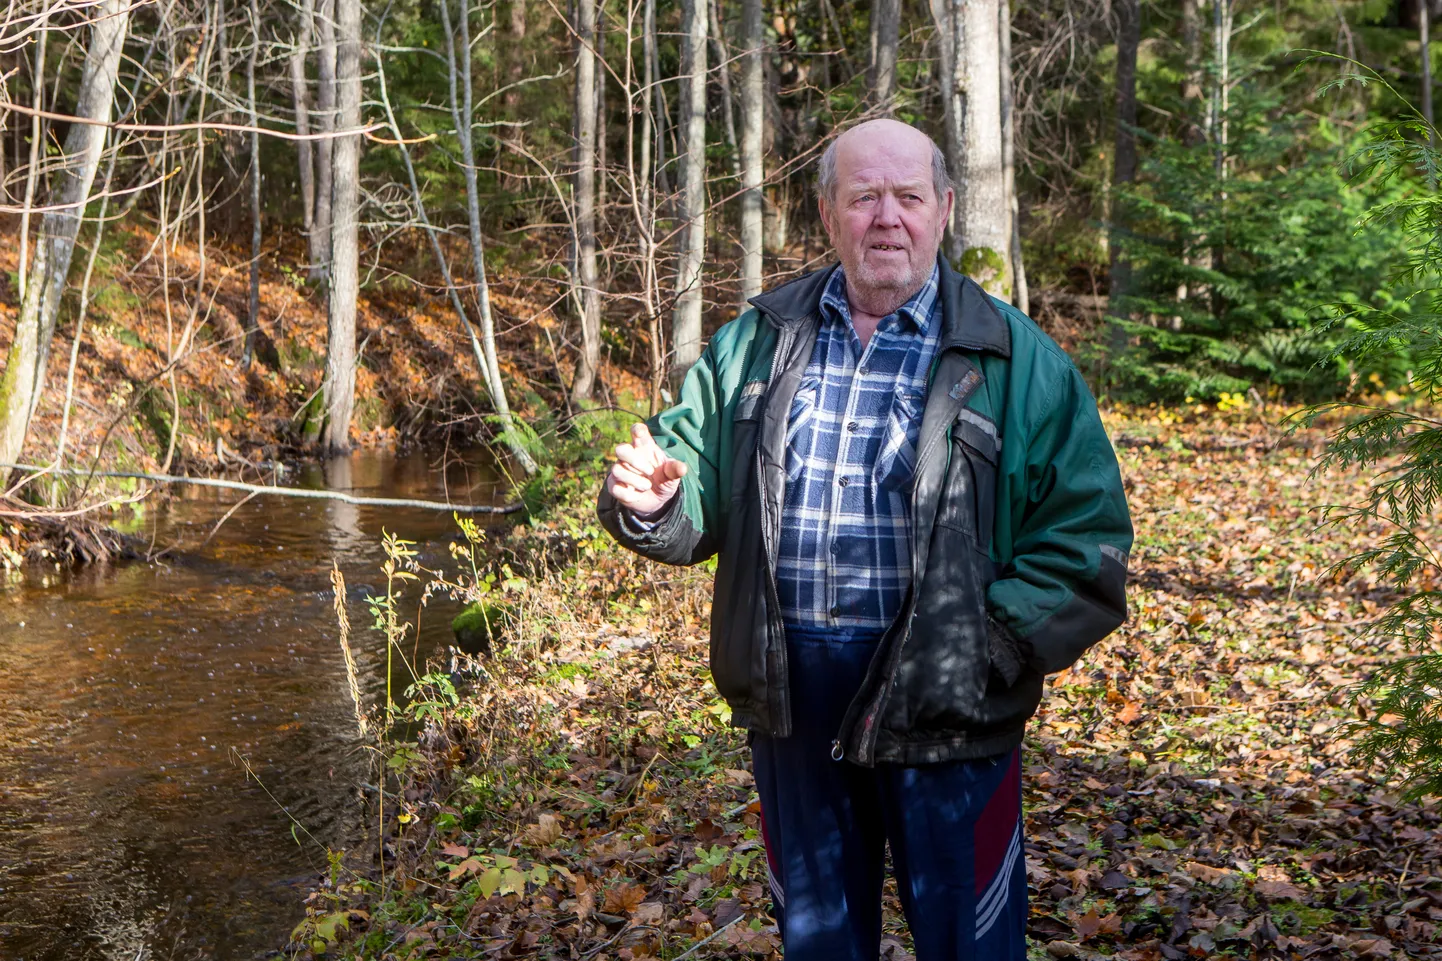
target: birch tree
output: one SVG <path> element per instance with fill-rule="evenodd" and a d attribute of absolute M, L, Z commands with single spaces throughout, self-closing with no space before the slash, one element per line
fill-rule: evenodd
<path fill-rule="evenodd" d="M 331 252 L 332 202 L 335 141 L 324 137 L 316 142 L 314 152 L 316 165 L 315 204 L 309 248 L 310 278 L 314 283 L 326 279 Z M 337 0 L 321 0 L 317 10 L 319 45 L 317 60 L 317 112 L 321 131 L 328 133 L 336 130 L 336 78 L 337 56 L 335 12 Z"/>
<path fill-rule="evenodd" d="M 1002 125 L 1003 172 L 1010 245 L 1010 261 L 1013 278 L 1013 302 L 1024 314 L 1029 312 L 1029 293 L 1023 256 L 1019 213 L 1020 207 L 1015 174 L 1015 93 L 1012 66 L 1011 17 L 1010 0 L 999 0 L 999 25 L 998 23 Z"/>
<path fill-rule="evenodd" d="M 580 313 L 582 346 L 571 391 L 571 403 L 579 406 L 591 399 L 600 362 L 600 308 L 597 284 L 596 221 L 596 140 L 597 128 L 595 40 L 596 36 L 596 0 L 575 0 L 577 54 L 574 84 L 574 124 L 576 135 L 574 184 L 576 269 L 573 278 L 574 298 Z"/>
<path fill-rule="evenodd" d="M 1012 285 L 1010 258 L 1011 240 L 1002 160 L 999 17 L 998 0 L 929 0 L 937 27 L 941 54 L 940 85 L 946 153 L 957 188 L 948 253 L 957 268 L 997 296 L 1009 298 Z"/>
<path fill-rule="evenodd" d="M 359 171 L 360 135 L 352 134 L 337 138 L 333 148 L 331 219 L 326 370 L 323 388 L 325 419 L 319 443 L 325 452 L 338 452 L 350 449 L 350 426 L 353 412 L 357 359 L 356 346 L 356 325 L 359 276 Z M 359 128 L 361 101 L 361 0 L 335 0 L 337 45 L 336 86 L 339 130 Z"/>
<path fill-rule="evenodd" d="M 488 280 L 484 258 L 485 247 L 481 227 L 479 194 L 473 140 L 474 113 L 468 0 L 459 0 L 458 11 L 459 52 L 450 17 L 449 0 L 440 0 L 447 45 L 448 80 L 451 112 L 462 157 L 462 167 L 466 185 L 468 222 L 476 301 L 481 329 L 482 363 L 481 377 L 485 383 L 502 430 L 519 465 L 527 475 L 534 473 L 537 465 L 522 446 L 512 417 L 500 372 Z"/>
<path fill-rule="evenodd" d="M 870 31 L 870 43 L 871 53 L 868 72 L 868 85 L 871 91 L 872 99 L 884 116 L 891 116 L 895 109 L 896 70 L 901 14 L 901 0 L 872 0 Z"/>
<path fill-rule="evenodd" d="M 32 417 L 44 385 L 49 352 L 81 222 L 107 138 L 119 69 L 131 11 L 130 0 L 100 0 L 94 10 L 74 115 L 80 119 L 70 125 L 51 206 L 40 225 L 34 262 L 30 265 L 15 332 L 0 385 L 0 461 L 13 464 L 20 459 Z"/>
<path fill-rule="evenodd" d="M 681 213 L 684 225 L 676 279 L 676 300 L 673 317 L 673 379 L 678 380 L 700 356 L 702 328 L 702 287 L 701 272 L 705 248 L 705 213 L 706 203 L 705 158 L 706 134 L 707 0 L 684 0 L 682 11 L 683 47 L 682 53 L 680 122 L 684 136 L 682 167 Z"/>
<path fill-rule="evenodd" d="M 248 367 L 253 359 L 257 332 L 259 328 L 260 286 L 260 268 L 262 237 L 261 171 L 259 121 L 256 94 L 256 64 L 260 46 L 260 14 L 257 0 L 250 0 L 250 17 L 252 29 L 252 43 L 247 62 L 246 72 L 249 118 L 252 129 L 250 136 L 250 162 L 248 174 L 251 221 L 251 254 L 249 276 L 249 297 L 242 360 L 243 366 Z"/>
<path fill-rule="evenodd" d="M 289 62 L 296 133 L 304 138 L 310 131 L 310 101 L 306 70 L 306 63 L 312 40 L 314 20 L 314 0 L 302 0 Z M 296 143 L 298 171 L 302 203 L 302 229 L 311 248 L 310 252 L 313 259 L 315 196 L 315 163 L 311 141 L 302 138 Z"/>
<path fill-rule="evenodd" d="M 1421 73 L 1421 111 L 1429 127 L 1434 125 L 1432 86 L 1432 76 L 1430 56 L 1430 21 L 1432 17 L 1432 0 L 1418 0 L 1419 54 Z"/>
<path fill-rule="evenodd" d="M 765 122 L 765 83 L 763 58 L 766 41 L 761 0 L 743 0 L 742 23 L 744 53 L 742 57 L 740 159 L 742 195 L 741 199 L 740 244 L 742 251 L 741 286 L 740 299 L 744 310 L 746 301 L 762 292 L 764 240 L 763 153 L 763 134 Z"/>

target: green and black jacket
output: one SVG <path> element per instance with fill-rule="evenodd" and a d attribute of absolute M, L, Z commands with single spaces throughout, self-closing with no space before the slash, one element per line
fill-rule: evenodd
<path fill-rule="evenodd" d="M 1016 745 L 1041 699 L 1044 674 L 1064 669 L 1125 621 L 1127 559 L 1133 535 L 1118 465 L 1093 399 L 1081 375 L 1060 348 L 1020 313 L 942 263 L 941 297 L 944 327 L 921 425 L 912 493 L 912 587 L 900 617 L 886 634 L 833 746 L 833 756 L 869 766 L 879 762 L 917 764 L 1000 754 Z M 752 299 L 754 308 L 719 330 L 685 379 L 677 402 L 648 423 L 659 446 L 689 466 L 680 494 L 660 517 L 643 528 L 603 490 L 598 509 L 602 524 L 626 547 L 665 564 L 695 564 L 717 554 L 710 651 L 712 675 L 737 724 L 780 737 L 792 730 L 784 631 L 773 575 L 784 499 L 787 416 L 819 330 L 818 303 L 830 269 L 822 269 Z"/>

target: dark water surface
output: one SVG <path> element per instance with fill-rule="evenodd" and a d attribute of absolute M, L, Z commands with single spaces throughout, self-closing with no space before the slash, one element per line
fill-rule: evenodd
<path fill-rule="evenodd" d="M 455 528 L 448 513 L 260 496 L 241 506 L 205 546 L 200 545 L 239 495 L 190 488 L 168 507 L 138 521 L 134 533 L 172 551 L 159 563 L 130 562 L 72 573 L 31 571 L 0 587 L 0 960 L 83 961 L 90 959 L 249 959 L 273 952 L 299 918 L 304 890 L 326 866 L 325 852 L 302 835 L 298 846 L 283 807 L 324 844 L 343 849 L 359 838 L 358 785 L 364 774 L 337 636 L 328 575 L 334 558 L 346 575 L 355 651 L 372 706 L 384 696 L 384 651 L 363 600 L 368 590 L 383 590 L 381 527 L 418 542 L 424 562 L 441 564 Z M 482 454 L 442 464 L 438 456 L 361 453 L 302 470 L 292 483 L 370 494 L 493 504 L 502 493 Z M 449 612 L 433 605 L 423 620 L 422 652 L 448 638 Z M 232 752 L 246 756 L 261 783 L 249 778 Z"/>

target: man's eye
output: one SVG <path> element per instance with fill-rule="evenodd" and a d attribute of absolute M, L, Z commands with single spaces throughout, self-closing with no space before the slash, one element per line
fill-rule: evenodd
<path fill-rule="evenodd" d="M 858 195 L 856 199 L 856 203 L 866 203 L 874 200 L 874 196 L 869 194 Z"/>

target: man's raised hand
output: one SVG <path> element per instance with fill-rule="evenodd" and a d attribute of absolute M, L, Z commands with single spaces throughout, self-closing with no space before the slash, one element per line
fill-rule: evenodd
<path fill-rule="evenodd" d="M 616 462 L 609 474 L 606 483 L 607 489 L 619 504 L 643 518 L 655 515 L 674 497 L 687 471 L 685 464 L 667 455 L 655 442 L 644 422 L 632 426 L 632 442 L 619 444 L 615 449 Z"/>

